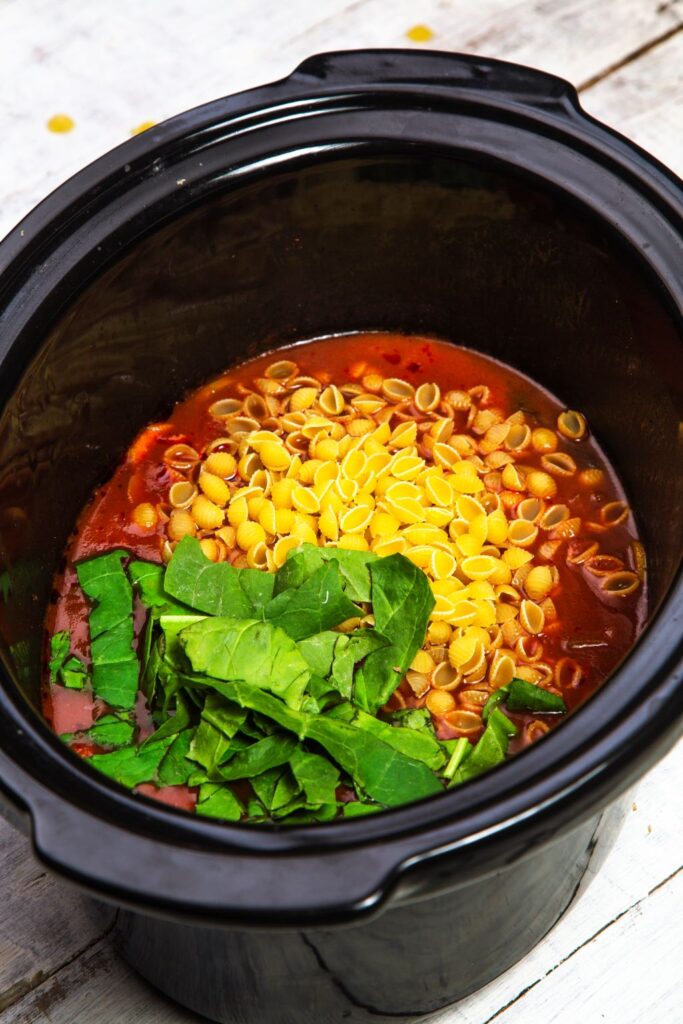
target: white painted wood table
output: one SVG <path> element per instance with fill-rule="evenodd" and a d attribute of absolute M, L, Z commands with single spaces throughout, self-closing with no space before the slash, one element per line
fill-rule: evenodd
<path fill-rule="evenodd" d="M 165 0 L 0 0 L 0 125 L 3 141 L 0 168 L 0 236 L 65 177 L 130 135 L 136 127 L 233 91 L 284 76 L 304 57 L 319 50 L 371 46 L 427 46 L 516 60 L 559 74 L 577 84 L 586 110 L 630 136 L 680 173 L 683 168 L 683 2 L 679 0 L 423 0 Z M 683 1019 L 679 977 L 683 953 L 681 801 L 683 766 L 679 747 L 641 782 L 619 841 L 585 896 L 524 961 L 475 995 L 437 1016 L 438 1024 L 598 1024 L 679 1024 Z M 0 1024 L 188 1024 L 199 1019 L 162 999 L 117 958 L 110 945 L 111 913 L 94 921 L 85 911 L 79 896 L 64 883 L 48 876 L 29 855 L 28 841 L 0 823 Z M 48 131 L 46 121 L 61 112 L 73 118 L 74 129 L 61 135 Z"/>

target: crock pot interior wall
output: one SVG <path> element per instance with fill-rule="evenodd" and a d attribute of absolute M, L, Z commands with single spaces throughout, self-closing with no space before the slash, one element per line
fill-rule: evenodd
<path fill-rule="evenodd" d="M 481 350 L 513 364 L 583 411 L 614 461 L 635 504 L 649 552 L 653 603 L 663 596 L 680 559 L 683 485 L 677 446 L 683 359 L 679 336 L 658 294 L 622 249 L 568 203 L 508 174 L 420 152 L 402 156 L 349 158 L 278 172 L 209 200 L 135 244 L 120 261 L 87 286 L 51 332 L 4 411 L 0 428 L 0 529 L 10 588 L 1 621 L 20 685 L 36 703 L 40 629 L 54 571 L 78 513 L 94 486 L 104 481 L 138 429 L 147 421 L 164 417 L 180 395 L 237 360 L 297 338 L 362 329 L 394 329 L 435 334 Z"/>

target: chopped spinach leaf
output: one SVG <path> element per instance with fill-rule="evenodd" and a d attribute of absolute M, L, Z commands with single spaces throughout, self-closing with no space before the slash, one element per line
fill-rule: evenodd
<path fill-rule="evenodd" d="M 385 722 L 359 709 L 353 719 L 353 724 L 359 728 L 376 736 L 385 743 L 411 758 L 422 762 L 436 771 L 443 766 L 445 759 L 443 748 L 432 732 L 425 730 L 417 730 Z"/>
<path fill-rule="evenodd" d="M 135 726 L 131 720 L 125 717 L 116 715 L 104 715 L 95 721 L 86 734 L 87 738 L 97 745 L 119 747 L 130 745 L 133 741 Z"/>
<path fill-rule="evenodd" d="M 89 617 L 92 669 L 92 681 L 94 694 L 115 708 L 129 709 L 134 706 L 138 687 L 139 664 L 132 647 L 134 635 L 132 615 L 133 607 L 132 587 L 122 566 L 126 553 L 122 551 L 113 551 L 79 563 L 76 568 L 79 582 L 83 591 L 93 604 Z"/>
<path fill-rule="evenodd" d="M 567 710 L 564 700 L 559 696 L 551 693 L 541 687 L 515 677 L 509 685 L 509 690 L 506 700 L 506 704 L 510 711 L 527 711 L 535 713 L 561 713 Z"/>
<path fill-rule="evenodd" d="M 483 706 L 482 713 L 482 720 L 486 723 L 492 711 L 502 703 L 506 701 L 509 690 L 509 684 L 494 691 Z"/>
<path fill-rule="evenodd" d="M 240 618 L 254 618 L 257 611 L 249 585 L 243 586 L 241 581 L 243 573 L 266 578 L 271 575 L 252 569 L 236 570 L 228 562 L 212 563 L 203 553 L 198 540 L 185 536 L 179 543 L 166 569 L 164 580 L 164 589 L 167 594 L 193 609 L 210 615 Z M 272 585 L 259 580 L 253 584 L 253 589 L 260 594 L 261 588 Z"/>
<path fill-rule="evenodd" d="M 459 767 L 453 773 L 450 784 L 452 786 L 468 780 L 494 767 L 504 761 L 507 753 L 509 737 L 516 734 L 517 728 L 498 708 L 494 708 L 489 715 L 489 721 L 481 737 L 475 746 L 461 756 Z"/>
<path fill-rule="evenodd" d="M 426 708 L 404 708 L 393 712 L 388 715 L 388 720 L 394 725 L 417 730 L 428 731 L 430 735 L 434 735 L 431 716 L 429 712 Z"/>
<path fill-rule="evenodd" d="M 271 811 L 278 816 L 288 813 L 295 809 L 299 809 L 305 806 L 305 800 L 302 795 L 301 789 L 294 776 L 291 769 L 287 768 L 280 776 L 276 785 L 271 804 Z"/>
<path fill-rule="evenodd" d="M 424 572 L 402 555 L 394 554 L 370 563 L 372 604 L 376 630 L 390 642 L 391 647 L 370 654 L 355 677 L 354 694 L 356 702 L 367 712 L 373 714 L 389 699 L 423 643 L 429 616 L 434 606 L 434 598 Z"/>
<path fill-rule="evenodd" d="M 379 558 L 374 553 L 353 551 L 340 548 L 322 548 L 307 544 L 303 544 L 290 552 L 284 565 L 277 574 L 274 594 L 278 594 L 282 591 L 300 586 L 326 562 L 333 561 L 337 563 L 342 579 L 342 585 L 346 595 L 351 601 L 365 603 L 371 601 L 370 564 Z"/>
<path fill-rule="evenodd" d="M 291 770 L 298 785 L 304 792 L 308 806 L 315 806 L 336 804 L 336 790 L 339 784 L 340 778 L 338 769 L 325 758 L 315 753 L 310 753 L 300 747 L 293 754 L 290 759 Z"/>
<path fill-rule="evenodd" d="M 344 594 L 337 565 L 332 561 L 322 565 L 298 588 L 281 591 L 267 606 L 264 612 L 266 619 L 283 630 L 294 640 L 300 640 L 336 626 L 359 613 L 358 607 Z"/>
<path fill-rule="evenodd" d="M 344 817 L 361 817 L 382 810 L 380 805 L 362 801 L 352 801 L 344 804 L 342 813 Z"/>
<path fill-rule="evenodd" d="M 52 683 L 56 682 L 58 674 L 69 654 L 71 645 L 71 638 L 68 630 L 64 630 L 54 634 L 50 640 L 49 678 Z"/>
<path fill-rule="evenodd" d="M 220 770 L 221 777 L 227 781 L 254 777 L 267 771 L 285 764 L 294 753 L 297 745 L 295 737 L 282 734 L 273 734 L 255 742 L 242 751 L 234 755 Z"/>
<path fill-rule="evenodd" d="M 364 793 L 386 806 L 393 806 L 430 795 L 441 790 L 441 785 L 437 777 L 425 764 L 408 757 L 375 736 L 343 721 L 332 719 L 325 715 L 311 715 L 289 708 L 279 699 L 259 687 L 241 681 L 225 682 L 207 678 L 206 683 L 242 706 L 255 710 L 272 718 L 284 728 L 294 732 L 302 740 L 308 738 L 317 741 L 341 768 L 345 770 Z"/>
<path fill-rule="evenodd" d="M 83 689 L 88 681 L 88 673 L 86 667 L 82 661 L 74 655 L 70 655 L 71 639 L 69 631 L 65 630 L 52 635 L 50 642 L 49 677 L 51 683 L 58 682 L 70 689 Z"/>
<path fill-rule="evenodd" d="M 244 809 L 237 797 L 227 785 L 211 783 L 204 783 L 200 785 L 196 809 L 196 813 L 206 816 L 231 821 L 239 821 L 242 816 Z"/>
<path fill-rule="evenodd" d="M 74 656 L 69 656 L 60 670 L 59 675 L 60 680 L 66 688 L 82 690 L 88 681 L 88 675 L 86 667 L 78 657 Z"/>
<path fill-rule="evenodd" d="M 266 810 L 271 811 L 277 785 L 284 772 L 283 766 L 278 766 L 253 777 L 250 781 L 254 791 Z"/>
<path fill-rule="evenodd" d="M 187 703 L 179 693 L 175 697 L 176 703 L 176 708 L 175 713 L 166 718 L 156 731 L 151 734 L 144 742 L 142 746 L 150 745 L 158 742 L 170 736 L 176 735 L 180 733 L 188 727 L 190 723 L 190 716 Z"/>
<path fill-rule="evenodd" d="M 290 707 L 299 707 L 310 676 L 309 668 L 294 642 L 283 630 L 269 622 L 260 622 L 256 620 L 215 617 L 202 619 L 182 629 L 179 634 L 180 642 L 194 671 L 222 680 L 242 680 L 281 696 Z"/>
<path fill-rule="evenodd" d="M 299 649 L 312 671 L 318 676 L 327 680 L 327 689 L 335 690 L 347 700 L 352 697 L 354 672 L 355 666 L 374 651 L 388 647 L 388 641 L 377 631 L 370 629 L 363 629 L 348 633 L 340 633 L 329 630 L 317 633 L 299 642 Z"/>
<path fill-rule="evenodd" d="M 176 612 L 185 613 L 190 610 L 187 606 L 175 600 L 164 588 L 165 566 L 156 563 L 135 560 L 128 565 L 127 571 L 132 583 L 137 586 L 141 601 L 148 608 L 160 613 Z"/>
<path fill-rule="evenodd" d="M 155 782 L 158 769 L 168 748 L 173 741 L 173 737 L 169 737 L 165 740 L 150 747 L 140 747 L 128 746 L 109 753 L 92 755 L 89 759 L 90 764 L 104 774 L 123 785 L 131 788 L 146 782 Z"/>

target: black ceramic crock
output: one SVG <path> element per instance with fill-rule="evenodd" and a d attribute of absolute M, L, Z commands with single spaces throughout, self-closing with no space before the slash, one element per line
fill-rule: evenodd
<path fill-rule="evenodd" d="M 676 178 L 645 153 L 583 113 L 568 83 L 524 67 L 436 52 L 369 51 L 320 55 L 307 61 L 286 80 L 184 113 L 101 158 L 47 198 L 0 246 L 0 531 L 3 578 L 0 710 L 0 796 L 4 812 L 30 835 L 37 858 L 80 888 L 119 906 L 118 933 L 123 956 L 160 989 L 218 1022 L 405 1021 L 463 997 L 515 963 L 556 923 L 611 840 L 624 792 L 671 746 L 680 731 L 683 685 L 681 552 L 683 493 L 679 432 L 683 378 L 681 193 Z M 176 398 L 237 360 L 297 339 L 360 329 L 393 329 L 441 336 L 508 361 L 584 412 L 627 485 L 647 547 L 652 620 L 641 640 L 598 694 L 553 734 L 503 767 L 448 794 L 369 818 L 299 828 L 241 827 L 192 817 L 132 795 L 92 771 L 61 745 L 39 717 L 41 627 L 53 576 L 78 511 L 144 423 L 167 414 Z"/>

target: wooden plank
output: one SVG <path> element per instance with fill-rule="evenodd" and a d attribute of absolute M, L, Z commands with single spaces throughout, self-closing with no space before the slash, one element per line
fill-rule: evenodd
<path fill-rule="evenodd" d="M 207 1024 L 204 1019 L 172 1003 L 155 991 L 126 966 L 118 957 L 107 942 L 103 941 L 0 1016 L 3 1024 L 114 1024 Z"/>
<path fill-rule="evenodd" d="M 653 890 L 675 874 L 683 861 L 680 839 L 680 823 L 672 818 L 672 803 L 683 786 L 683 748 L 678 748 L 642 780 L 633 795 L 624 825 L 614 847 L 599 870 L 590 869 L 585 881 L 588 888 L 546 938 L 523 960 L 486 987 L 434 1019 L 433 1024 L 485 1024 L 504 1007 L 513 1004 L 525 992 L 541 982 L 607 926 L 646 901 Z M 600 984 L 594 984 L 586 989 L 590 1012 L 583 1016 L 575 1014 L 573 1001 L 567 999 L 553 1008 L 557 1016 L 528 1015 L 523 1023 L 542 1021 L 546 1024 L 574 1024 L 582 1019 L 590 1023 L 599 1020 L 598 1009 L 602 1010 Z M 610 957 L 600 960 L 602 973 L 612 976 L 617 962 Z M 620 1024 L 634 1024 L 641 1019 L 627 1016 L 621 1019 Z M 640 948 L 636 942 L 634 953 Z"/>
<path fill-rule="evenodd" d="M 580 84 L 683 22 L 683 12 L 673 4 L 654 0 L 605 0 L 598 4 L 591 0 L 542 0 L 533 4 L 525 0 L 479 0 L 475 3 L 444 3 L 439 0 L 425 0 L 417 6 L 413 0 L 395 0 L 389 5 L 383 0 L 364 0 L 313 25 L 292 41 L 292 48 L 301 56 L 307 51 L 368 46 L 403 46 L 454 50 L 511 60 L 548 71 Z M 414 43 L 405 35 L 417 22 L 431 30 L 432 36 L 423 43 Z"/>
<path fill-rule="evenodd" d="M 681 945 L 677 910 L 683 903 L 683 873 L 679 873 L 673 880 L 633 908 L 562 962 L 542 983 L 533 987 L 507 1008 L 495 1015 L 496 1024 L 527 1024 L 538 1021 L 547 1024 L 562 1024 L 580 1021 L 608 1024 L 636 1024 L 659 1021 L 672 1024 L 681 1019 L 680 972 Z"/>
<path fill-rule="evenodd" d="M 417 7 L 412 0 L 355 0 L 327 0 L 312 6 L 308 0 L 263 1 L 255 15 L 252 0 L 232 0 L 228 8 L 219 3 L 203 3 L 200 17 L 185 0 L 149 0 L 142 6 L 134 0 L 123 0 L 106 8 L 75 0 L 56 18 L 54 0 L 28 0 L 0 7 L 0 112 L 5 140 L 0 177 L 0 236 L 57 184 L 102 153 L 128 138 L 133 127 L 150 120 L 158 121 L 212 98 L 285 76 L 304 58 L 319 50 L 374 46 L 432 47 L 500 57 L 541 67 L 581 84 L 682 23 L 677 5 L 653 0 L 568 0 L 531 3 L 526 0 L 482 0 L 468 5 L 425 0 Z M 68 135 L 53 135 L 44 128 L 48 117 L 60 110 L 73 116 L 77 127 Z M 428 25 L 434 36 L 425 44 L 414 43 L 405 35 L 417 20 Z M 21 81 L 19 100 L 13 83 Z"/>
<path fill-rule="evenodd" d="M 615 127 L 661 160 L 677 173 L 683 176 L 683 30 L 582 93 L 581 101 L 586 110 L 594 116 Z"/>
<path fill-rule="evenodd" d="M 29 841 L 3 822 L 0 826 L 0 954 L 0 1010 L 14 1002 L 24 993 L 61 968 L 103 935 L 113 920 L 113 910 L 95 907 L 78 896 L 74 889 L 48 875 L 30 854 Z"/>
<path fill-rule="evenodd" d="M 185 0 L 120 0 L 115 4 L 93 4 L 85 0 L 70 0 L 68 7 L 50 0 L 25 0 L 20 4 L 0 6 L 0 107 L 5 142 L 0 170 L 0 238 L 51 189 L 99 156 L 129 138 L 132 130 L 145 121 L 159 122 L 179 112 L 224 95 L 285 76 L 296 62 L 286 47 L 287 40 L 315 17 L 308 0 L 287 0 L 287 4 L 272 2 L 255 14 L 252 0 L 203 3 L 200 12 Z M 71 133 L 58 136 L 46 130 L 46 121 L 56 112 L 66 112 L 76 121 Z M 329 15 L 342 10 L 349 0 L 323 0 Z"/>

